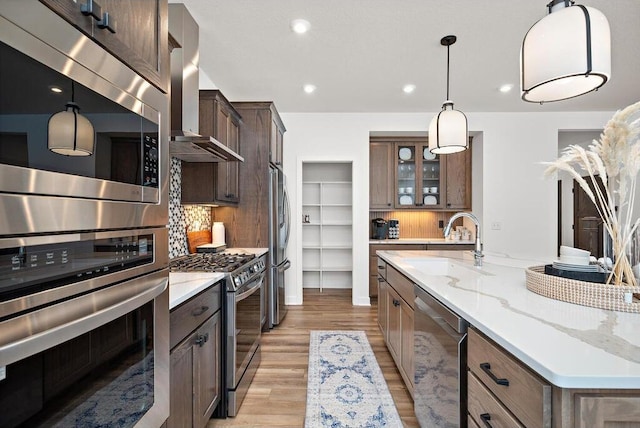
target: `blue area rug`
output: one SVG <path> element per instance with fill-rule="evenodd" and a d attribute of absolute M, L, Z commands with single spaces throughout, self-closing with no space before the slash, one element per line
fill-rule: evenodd
<path fill-rule="evenodd" d="M 352 428 L 399 427 L 403 426 L 383 376 L 364 332 L 360 331 L 311 331 L 310 340 L 307 398 L 305 428 L 327 427 L 336 428 Z"/>

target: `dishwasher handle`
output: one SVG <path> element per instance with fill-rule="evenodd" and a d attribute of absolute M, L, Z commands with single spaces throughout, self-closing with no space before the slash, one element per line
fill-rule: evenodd
<path fill-rule="evenodd" d="M 467 321 L 452 311 L 420 287 L 414 284 L 414 290 L 416 297 L 415 301 L 416 307 L 421 309 L 421 312 L 424 312 L 433 319 L 440 324 L 446 324 L 447 328 L 443 326 L 451 335 L 450 329 L 457 335 L 462 335 L 466 334 L 468 327 Z M 442 322 L 438 322 L 441 318 Z"/>

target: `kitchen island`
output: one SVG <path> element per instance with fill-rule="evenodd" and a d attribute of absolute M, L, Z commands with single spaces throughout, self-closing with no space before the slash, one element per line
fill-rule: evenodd
<path fill-rule="evenodd" d="M 541 261 L 522 260 L 487 254 L 482 267 L 474 267 L 473 255 L 469 252 L 451 251 L 379 251 L 377 255 L 403 275 L 470 323 L 472 330 L 496 345 L 510 358 L 549 384 L 551 391 L 545 402 L 552 408 L 546 410 L 549 416 L 541 426 L 564 427 L 596 427 L 612 421 L 620 422 L 620 427 L 640 426 L 640 315 L 596 309 L 554 300 L 536 294 L 526 289 L 524 268 L 545 263 Z"/>
<path fill-rule="evenodd" d="M 442 238 L 428 238 L 423 237 L 419 238 L 375 239 L 369 239 L 369 296 L 377 296 L 377 251 L 383 251 L 392 250 L 397 251 L 420 250 L 473 250 L 476 242 L 467 240 L 453 240 Z"/>

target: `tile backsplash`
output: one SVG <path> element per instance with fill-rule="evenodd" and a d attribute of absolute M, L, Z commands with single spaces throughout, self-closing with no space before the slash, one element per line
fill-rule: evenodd
<path fill-rule="evenodd" d="M 211 208 L 206 206 L 188 205 L 185 206 L 181 205 L 181 160 L 172 157 L 171 164 L 169 194 L 169 257 L 172 258 L 183 255 L 188 254 L 188 247 L 186 233 L 187 230 L 203 230 L 210 229 L 212 224 L 211 215 Z"/>

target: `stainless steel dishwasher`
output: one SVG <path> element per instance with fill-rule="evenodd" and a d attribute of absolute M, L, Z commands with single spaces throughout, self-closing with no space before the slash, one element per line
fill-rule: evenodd
<path fill-rule="evenodd" d="M 415 296 L 414 333 L 414 368 L 414 405 L 415 413 L 421 427 L 426 428 L 436 427 L 440 428 L 467 427 L 466 405 L 467 387 L 466 370 L 467 322 L 421 288 L 414 285 Z"/>

